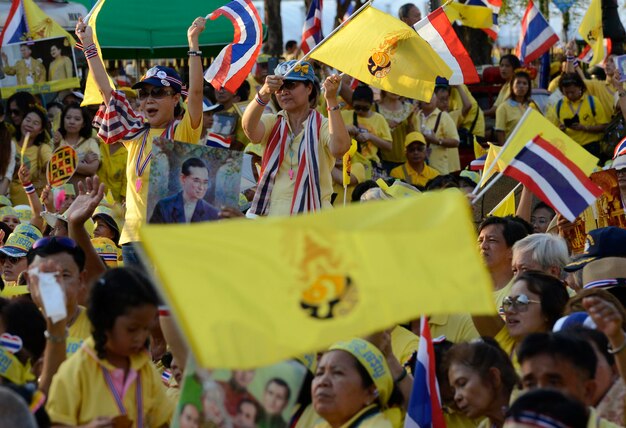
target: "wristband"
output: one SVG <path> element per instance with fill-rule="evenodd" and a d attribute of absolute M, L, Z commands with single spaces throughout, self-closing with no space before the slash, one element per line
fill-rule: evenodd
<path fill-rule="evenodd" d="M 31 194 L 36 192 L 36 190 L 33 184 L 31 183 L 26 183 L 28 184 L 23 184 L 24 191 L 28 194 Z"/>
<path fill-rule="evenodd" d="M 83 48 L 83 51 L 86 58 L 88 60 L 99 55 L 95 44 L 93 43 L 88 46 Z"/>
<path fill-rule="evenodd" d="M 609 345 L 607 348 L 607 352 L 610 354 L 616 354 L 620 352 L 626 348 L 626 335 L 623 334 L 623 341 L 621 345 L 614 349 Z"/>
<path fill-rule="evenodd" d="M 64 336 L 55 336 L 51 334 L 46 330 L 45 329 L 44 334 L 45 338 L 52 343 L 56 343 L 58 344 L 65 343 L 68 336 L 68 334 L 67 329 Z"/>
<path fill-rule="evenodd" d="M 403 370 L 401 374 L 395 379 L 394 380 L 394 384 L 398 385 L 407 375 L 408 374 L 406 368 L 403 367 Z"/>
<path fill-rule="evenodd" d="M 191 50 L 187 52 L 188 57 L 189 56 L 198 56 L 196 57 L 202 56 L 202 51 L 195 51 Z"/>
<path fill-rule="evenodd" d="M 264 107 L 268 105 L 269 101 L 267 102 L 263 101 L 259 95 L 258 91 L 255 97 L 255 101 L 260 105 Z"/>
<path fill-rule="evenodd" d="M 567 62 L 572 62 L 577 58 L 574 56 L 567 56 L 566 59 Z"/>
<path fill-rule="evenodd" d="M 335 111 L 340 110 L 340 106 L 338 105 L 331 107 L 327 107 L 327 111 Z"/>

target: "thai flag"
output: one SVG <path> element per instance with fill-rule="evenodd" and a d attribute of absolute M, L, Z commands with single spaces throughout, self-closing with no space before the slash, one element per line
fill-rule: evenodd
<path fill-rule="evenodd" d="M 496 41 L 499 30 L 498 19 L 499 12 L 502 5 L 502 0 L 468 0 L 465 4 L 469 5 L 489 7 L 492 11 L 493 17 L 493 24 L 491 28 L 485 29 L 483 30 L 488 36 Z"/>
<path fill-rule="evenodd" d="M 613 157 L 613 159 L 617 158 L 619 156 L 626 155 L 626 137 L 625 137 L 616 145 Z"/>
<path fill-rule="evenodd" d="M 536 6 L 532 0 L 529 0 L 527 8 L 521 22 L 521 26 L 522 30 L 516 53 L 522 63 L 529 63 L 533 61 L 549 50 L 559 39 L 557 35 Z"/>
<path fill-rule="evenodd" d="M 412 392 L 410 398 L 404 425 L 405 428 L 445 428 L 445 423 L 439 393 L 439 389 L 436 377 L 435 357 L 432 339 L 426 316 L 421 316 L 421 326 L 420 339 L 414 373 L 414 380 Z"/>
<path fill-rule="evenodd" d="M 418 34 L 429 43 L 436 52 L 452 70 L 452 76 L 448 79 L 451 85 L 478 83 L 480 80 L 474 64 L 462 43 L 458 38 L 451 24 L 442 7 L 440 7 L 415 24 L 414 27 Z"/>
<path fill-rule="evenodd" d="M 221 148 L 230 148 L 231 142 L 231 138 L 227 137 L 211 132 L 209 132 L 206 138 L 205 143 L 206 146 Z"/>
<path fill-rule="evenodd" d="M 472 161 L 471 161 L 469 166 L 471 171 L 481 171 L 484 169 L 485 163 L 487 156 L 487 154 L 486 154 L 482 156 Z"/>
<path fill-rule="evenodd" d="M 222 15 L 232 21 L 234 28 L 234 39 L 232 43 L 225 47 L 215 59 L 205 74 L 205 80 L 218 90 L 224 88 L 234 94 L 249 74 L 260 52 L 262 40 L 262 23 L 259 15 L 251 0 L 234 0 L 210 14 L 207 18 L 213 20 Z"/>
<path fill-rule="evenodd" d="M 571 222 L 601 195 L 604 191 L 590 180 L 580 168 L 563 154 L 560 150 L 539 135 L 526 144 L 504 170 L 504 174 L 513 177 L 526 186 L 538 197 L 553 208 Z"/>
<path fill-rule="evenodd" d="M 305 55 L 323 39 L 322 30 L 322 24 L 321 20 L 322 16 L 323 0 L 313 0 L 310 5 L 308 13 L 304 23 L 301 44 L 301 50 Z"/>
<path fill-rule="evenodd" d="M 578 59 L 586 64 L 590 63 L 593 57 L 593 51 L 590 46 L 591 45 L 586 45 L 583 49 L 579 55 Z M 604 51 L 605 53 L 604 58 L 606 58 L 611 54 L 612 50 L 612 42 L 610 38 L 604 38 L 603 43 Z"/>
<path fill-rule="evenodd" d="M 165 385 L 169 386 L 171 378 L 172 378 L 172 372 L 170 371 L 171 370 L 165 369 L 162 373 L 161 377 L 162 381 Z"/>
<path fill-rule="evenodd" d="M 28 25 L 22 0 L 13 0 L 8 15 L 6 22 L 2 31 L 0 34 L 0 46 L 4 46 L 13 43 L 17 43 L 23 40 L 25 34 L 29 33 Z"/>

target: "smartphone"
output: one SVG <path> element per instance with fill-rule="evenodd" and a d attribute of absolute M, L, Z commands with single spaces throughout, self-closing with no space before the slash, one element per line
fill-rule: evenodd
<path fill-rule="evenodd" d="M 563 122 L 566 127 L 570 127 L 574 124 L 576 124 L 580 123 L 579 117 L 580 116 L 576 115 L 571 118 L 564 119 Z"/>
<path fill-rule="evenodd" d="M 271 74 L 276 74 L 275 68 L 276 69 L 279 63 L 279 58 L 277 57 L 270 57 L 268 60 L 268 73 Z"/>

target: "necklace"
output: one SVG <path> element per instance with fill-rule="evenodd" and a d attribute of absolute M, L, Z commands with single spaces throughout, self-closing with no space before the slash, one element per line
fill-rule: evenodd
<path fill-rule="evenodd" d="M 289 143 L 288 150 L 290 162 L 289 177 L 290 180 L 293 180 L 294 176 L 294 172 L 293 165 L 294 167 L 293 159 L 295 155 L 295 152 L 293 148 L 293 143 L 295 140 L 295 136 L 291 130 L 289 129 L 288 133 Z"/>

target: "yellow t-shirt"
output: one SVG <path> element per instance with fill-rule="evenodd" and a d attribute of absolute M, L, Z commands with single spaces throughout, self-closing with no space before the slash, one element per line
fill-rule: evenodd
<path fill-rule="evenodd" d="M 593 113 L 589 99 L 590 95 L 583 93 L 582 97 L 578 101 L 572 102 L 565 98 L 548 110 L 547 117 L 556 127 L 562 124 L 566 119 L 570 119 L 578 113 L 579 121 L 582 125 L 589 126 L 593 126 L 603 124 L 607 124 L 610 120 L 604 108 L 597 98 L 590 96 L 593 100 L 595 109 L 595 116 Z M 576 130 L 570 128 L 566 128 L 565 133 L 582 146 L 602 139 L 603 134 Z"/>
<path fill-rule="evenodd" d="M 521 368 L 518 361 L 517 356 L 514 352 L 514 349 L 516 344 L 516 340 L 510 336 L 505 325 L 496 335 L 494 339 L 509 357 L 516 371 L 516 372 L 520 373 Z"/>
<path fill-rule="evenodd" d="M 93 339 L 88 338 L 79 351 L 63 363 L 53 378 L 46 409 L 53 424 L 62 424 L 72 426 L 84 425 L 98 417 L 114 417 L 121 414 L 103 374 L 103 367 L 116 376 L 116 369 L 108 361 L 99 359 L 96 355 Z M 167 399 L 166 390 L 157 371 L 152 364 L 148 352 L 130 356 L 130 366 L 141 380 L 144 427 L 157 427 L 168 423 L 173 413 L 175 403 Z M 122 399 L 128 418 L 133 421 L 133 428 L 137 421 L 136 390 L 136 380 L 127 389 Z"/>
<path fill-rule="evenodd" d="M 388 123 L 382 114 L 374 112 L 373 111 L 371 117 L 360 117 L 356 115 L 358 127 L 365 130 L 370 133 L 375 135 L 383 140 L 392 141 L 392 135 Z M 381 162 L 378 154 L 379 148 L 369 141 L 360 147 L 360 153 L 368 160 L 376 162 Z M 348 126 L 353 126 L 355 112 L 352 110 L 342 110 L 341 114 L 345 124 Z"/>
<path fill-rule="evenodd" d="M 48 162 L 52 154 L 52 147 L 45 142 L 38 146 L 33 145 L 29 145 L 26 150 L 24 156 L 24 162 L 30 169 L 30 174 L 31 180 L 35 187 L 39 195 L 47 183 L 46 172 Z M 16 161 L 13 179 L 10 184 L 10 198 L 14 206 L 23 204 L 28 205 L 28 199 L 20 181 L 18 175 L 18 171 L 21 164 L 21 146 L 13 139 L 15 145 Z"/>
<path fill-rule="evenodd" d="M 353 161 L 351 168 L 351 176 L 357 180 L 357 184 L 365 181 L 365 167 L 362 163 Z M 333 206 L 338 207 L 343 206 L 344 194 L 344 189 L 342 184 L 333 181 L 333 192 L 337 194 L 334 201 Z M 348 185 L 346 189 L 346 204 L 351 203 L 351 198 L 356 184 L 352 185 Z"/>
<path fill-rule="evenodd" d="M 279 215 L 290 215 L 292 200 L 295 188 L 295 175 L 298 169 L 298 154 L 304 135 L 304 129 L 292 140 L 292 146 L 285 157 L 276 176 L 271 194 L 268 215 L 274 216 Z M 328 119 L 322 118 L 320 132 L 318 156 L 320 187 L 320 197 L 323 209 L 331 207 L 331 199 L 333 191 L 333 186 L 331 173 L 335 160 L 330 151 L 330 136 L 328 126 Z M 286 118 L 288 124 L 288 117 L 286 111 L 282 110 L 276 115 L 262 115 L 261 120 L 265 128 L 265 133 L 260 143 L 265 147 L 268 141 L 270 133 L 278 119 L 278 114 Z M 294 179 L 289 178 L 289 170 L 293 169 Z M 293 156 L 288 155 L 293 152 Z"/>
<path fill-rule="evenodd" d="M 451 314 L 445 315 L 441 314 L 439 315 L 432 315 L 428 317 L 429 327 L 433 338 L 444 336 L 450 341 L 456 343 L 470 341 L 479 337 L 479 333 L 477 331 L 469 314 Z"/>
<path fill-rule="evenodd" d="M 496 305 L 496 309 L 499 310 L 501 307 L 505 298 L 510 295 L 511 290 L 514 280 L 514 278 L 512 278 L 507 285 L 502 288 L 503 289 L 493 291 L 493 293 L 494 301 Z"/>
<path fill-rule="evenodd" d="M 419 118 L 419 127 L 422 131 L 422 133 L 434 130 L 437 123 L 437 118 L 441 112 L 440 120 L 435 133 L 435 137 L 440 138 L 450 138 L 459 140 L 459 135 L 454 121 L 447 112 L 443 112 L 436 107 L 427 117 L 420 113 Z M 460 160 L 458 148 L 448 148 L 437 145 L 430 145 L 429 165 L 438 171 L 442 174 L 446 174 L 460 170 Z"/>
<path fill-rule="evenodd" d="M 139 241 L 139 229 L 146 220 L 146 216 L 150 170 L 149 162 L 142 175 L 138 177 L 135 164 L 143 162 L 151 152 L 153 138 L 162 136 L 164 129 L 151 129 L 147 137 L 142 159 L 138 159 L 144 135 L 135 140 L 125 141 L 124 144 L 128 151 L 126 170 L 127 183 L 126 196 L 126 213 L 125 222 L 120 240 L 120 244 Z M 175 130 L 173 140 L 195 144 L 199 142 L 202 129 L 202 119 L 196 129 L 192 128 L 189 114 L 185 114 Z"/>
<path fill-rule="evenodd" d="M 485 137 L 485 123 L 484 114 L 477 101 L 466 86 L 462 85 L 465 92 L 471 104 L 471 108 L 464 118 L 460 115 L 463 105 L 461 97 L 457 89 L 453 87 L 451 93 L 449 103 L 449 114 L 454 117 L 453 112 L 457 112 L 459 120 L 454 120 L 458 127 L 462 127 L 470 130 L 472 123 L 476 120 L 472 133 L 474 136 Z"/>
<path fill-rule="evenodd" d="M 68 357 L 77 352 L 81 347 L 83 342 L 91 336 L 91 324 L 87 314 L 86 308 L 79 306 L 80 313 L 72 325 L 68 329 L 68 333 L 66 354 Z"/>
<path fill-rule="evenodd" d="M 409 119 L 413 107 L 409 102 L 404 102 L 401 109 L 397 111 L 387 110 L 381 104 L 379 107 L 379 113 L 388 120 L 392 120 L 400 122 L 398 125 L 390 129 L 392 140 L 392 150 L 380 150 L 380 156 L 383 160 L 398 163 L 406 162 L 405 145 L 404 147 L 405 138 L 409 131 L 410 125 L 412 125 L 413 129 L 418 129 L 416 115 L 414 115 Z"/>
<path fill-rule="evenodd" d="M 393 428 L 394 426 L 392 422 L 382 412 L 379 412 L 367 417 L 358 424 L 358 428 Z M 352 427 L 355 422 L 365 413 L 369 411 L 377 405 L 370 405 L 359 412 L 350 419 L 347 423 L 343 424 L 340 428 L 347 428 Z M 314 428 L 331 428 L 331 425 L 327 421 L 322 421 L 314 426 Z"/>
<path fill-rule="evenodd" d="M 404 181 L 410 184 L 425 187 L 430 180 L 440 175 L 438 171 L 424 164 L 424 168 L 421 173 L 413 169 L 407 161 L 404 164 L 391 170 L 390 176 Z"/>
<path fill-rule="evenodd" d="M 495 130 L 501 131 L 505 131 L 505 140 L 509 136 L 525 112 L 527 107 L 530 107 L 531 109 L 538 110 L 535 103 L 531 102 L 527 105 L 522 104 L 510 98 L 499 105 L 496 111 Z"/>
<path fill-rule="evenodd" d="M 128 151 L 126 147 L 122 145 L 112 154 L 109 145 L 103 144 L 101 147 L 101 161 L 98 173 L 100 180 L 105 184 L 107 191 L 111 191 L 113 197 L 116 202 L 121 203 L 126 195 L 127 183 L 126 170 L 125 172 L 128 156 Z"/>
<path fill-rule="evenodd" d="M 504 102 L 508 97 L 509 99 L 511 88 L 511 83 L 510 81 L 503 84 L 499 93 L 494 103 L 494 106 L 498 106 Z"/>
<path fill-rule="evenodd" d="M 402 365 L 406 364 L 414 353 L 418 350 L 419 344 L 419 336 L 401 326 L 396 326 L 391 332 L 391 348 L 393 354 Z"/>
<path fill-rule="evenodd" d="M 585 79 L 583 80 L 589 94 L 597 98 L 597 101 L 602 104 L 605 112 L 610 116 L 613 114 L 615 105 L 614 100 L 614 93 L 610 86 L 606 84 L 606 81 L 602 81 L 591 79 Z M 548 89 L 550 92 L 554 92 L 559 89 L 559 87 L 561 76 L 556 76 L 550 83 Z"/>

